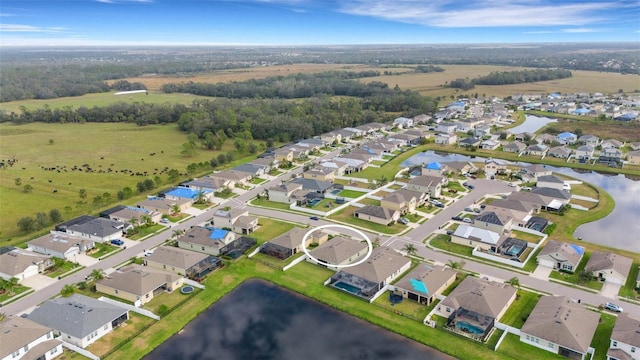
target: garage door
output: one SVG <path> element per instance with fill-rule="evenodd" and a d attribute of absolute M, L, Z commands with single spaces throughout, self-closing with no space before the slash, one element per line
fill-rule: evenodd
<path fill-rule="evenodd" d="M 538 263 L 539 265 L 551 268 L 555 268 L 554 267 L 555 262 L 551 260 L 541 259 L 539 259 Z"/>
<path fill-rule="evenodd" d="M 607 282 L 619 285 L 623 285 L 624 283 L 623 279 L 622 279 L 615 277 L 612 276 L 608 277 L 604 280 Z"/>

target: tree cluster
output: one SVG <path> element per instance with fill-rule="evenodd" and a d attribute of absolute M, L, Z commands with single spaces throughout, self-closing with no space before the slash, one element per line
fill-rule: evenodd
<path fill-rule="evenodd" d="M 441 67 L 432 65 L 420 65 L 416 66 L 414 71 L 417 73 L 427 73 L 438 72 L 442 72 L 446 71 Z"/>
<path fill-rule="evenodd" d="M 18 220 L 17 225 L 20 230 L 26 233 L 42 229 L 46 227 L 51 224 L 59 223 L 63 218 L 61 212 L 57 209 L 51 209 L 48 214 L 43 212 L 36 212 L 35 217 L 29 216 L 23 217 Z"/>
<path fill-rule="evenodd" d="M 491 72 L 489 75 L 472 79 L 458 79 L 451 81 L 448 85 L 448 87 L 466 90 L 472 89 L 477 85 L 502 85 L 544 81 L 567 78 L 572 76 L 571 71 L 563 69 L 532 69 L 534 70 L 529 70 L 502 72 Z"/>

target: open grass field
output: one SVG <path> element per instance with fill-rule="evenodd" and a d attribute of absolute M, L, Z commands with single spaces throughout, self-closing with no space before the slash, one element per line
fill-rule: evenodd
<path fill-rule="evenodd" d="M 576 119 L 558 118 L 557 122 L 549 124 L 536 132 L 539 133 L 544 133 L 551 129 L 560 132 L 575 132 L 577 128 L 582 130 L 584 134 L 588 134 L 597 136 L 603 139 L 615 138 L 621 141 L 632 142 L 640 141 L 640 127 L 637 122 L 624 122 L 612 120 L 598 121 L 591 117 L 585 117 Z M 537 114 L 554 117 L 554 114 L 543 112 L 537 112 Z"/>
<path fill-rule="evenodd" d="M 35 123 L 23 125 L 0 124 L 0 134 L 2 141 L 0 148 L 0 159 L 16 158 L 15 166 L 0 169 L 0 246 L 13 245 L 25 240 L 16 225 L 19 219 L 26 216 L 34 217 L 37 212 L 48 212 L 52 209 L 58 209 L 66 219 L 82 214 L 97 214 L 102 208 L 93 206 L 92 201 L 94 197 L 108 192 L 115 202 L 118 190 L 126 186 L 130 187 L 135 191 L 138 182 L 159 176 L 162 182 L 160 189 L 169 187 L 168 174 L 161 169 L 175 169 L 182 173 L 180 180 L 188 179 L 186 165 L 196 162 L 207 162 L 220 152 L 200 149 L 195 156 L 188 158 L 181 155 L 182 144 L 187 142 L 186 134 L 179 131 L 176 124 L 139 127 L 134 124 L 116 123 L 68 124 L 50 124 Z M 85 163 L 95 171 L 71 171 L 74 166 L 81 168 Z M 88 197 L 80 204 L 79 189 L 85 189 Z M 223 153 L 234 150 L 232 142 L 228 141 L 224 146 Z M 67 168 L 59 172 L 44 170 L 43 167 Z M 124 169 L 142 173 L 147 172 L 148 176 L 131 175 Z M 22 190 L 26 184 L 33 186 L 32 192 L 26 193 Z M 248 161 L 252 156 L 242 158 L 238 155 L 236 163 Z M 128 200 L 132 204 L 146 195 L 143 194 Z M 16 185 L 16 178 L 21 178 L 21 185 Z"/>

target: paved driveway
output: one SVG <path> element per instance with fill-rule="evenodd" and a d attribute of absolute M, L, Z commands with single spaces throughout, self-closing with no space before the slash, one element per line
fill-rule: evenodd
<path fill-rule="evenodd" d="M 617 299 L 617 296 L 620 289 L 621 285 L 612 283 L 610 282 L 605 282 L 600 292 L 600 295 L 606 297 L 613 299 Z"/>
<path fill-rule="evenodd" d="M 43 288 L 55 283 L 58 279 L 51 278 L 45 275 L 38 274 L 24 280 L 20 282 L 21 284 L 29 287 L 36 291 Z"/>
<path fill-rule="evenodd" d="M 531 275 L 533 277 L 544 280 L 548 280 L 550 273 L 554 270 L 551 268 L 546 266 L 538 265 L 534 271 Z"/>

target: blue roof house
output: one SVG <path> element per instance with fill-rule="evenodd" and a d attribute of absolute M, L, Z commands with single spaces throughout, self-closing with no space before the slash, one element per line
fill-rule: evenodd
<path fill-rule="evenodd" d="M 226 247 L 236 240 L 234 232 L 223 229 L 211 227 L 194 226 L 186 231 L 182 236 L 178 237 L 178 247 L 183 249 L 190 250 L 215 256 L 225 253 Z"/>
<path fill-rule="evenodd" d="M 168 199 L 174 200 L 187 199 L 187 200 L 196 201 L 201 192 L 205 199 L 211 200 L 213 193 L 211 190 L 198 190 L 190 188 L 184 187 L 175 187 L 169 191 L 164 193 L 164 197 Z"/>
<path fill-rule="evenodd" d="M 573 144 L 577 141 L 578 137 L 576 134 L 569 132 L 564 132 L 559 134 L 558 134 L 556 138 L 558 142 L 562 143 L 563 144 Z"/>
<path fill-rule="evenodd" d="M 432 174 L 440 175 L 447 171 L 448 167 L 445 165 L 441 163 L 437 162 L 430 162 L 424 166 L 422 171 L 422 175 L 427 175 Z"/>

